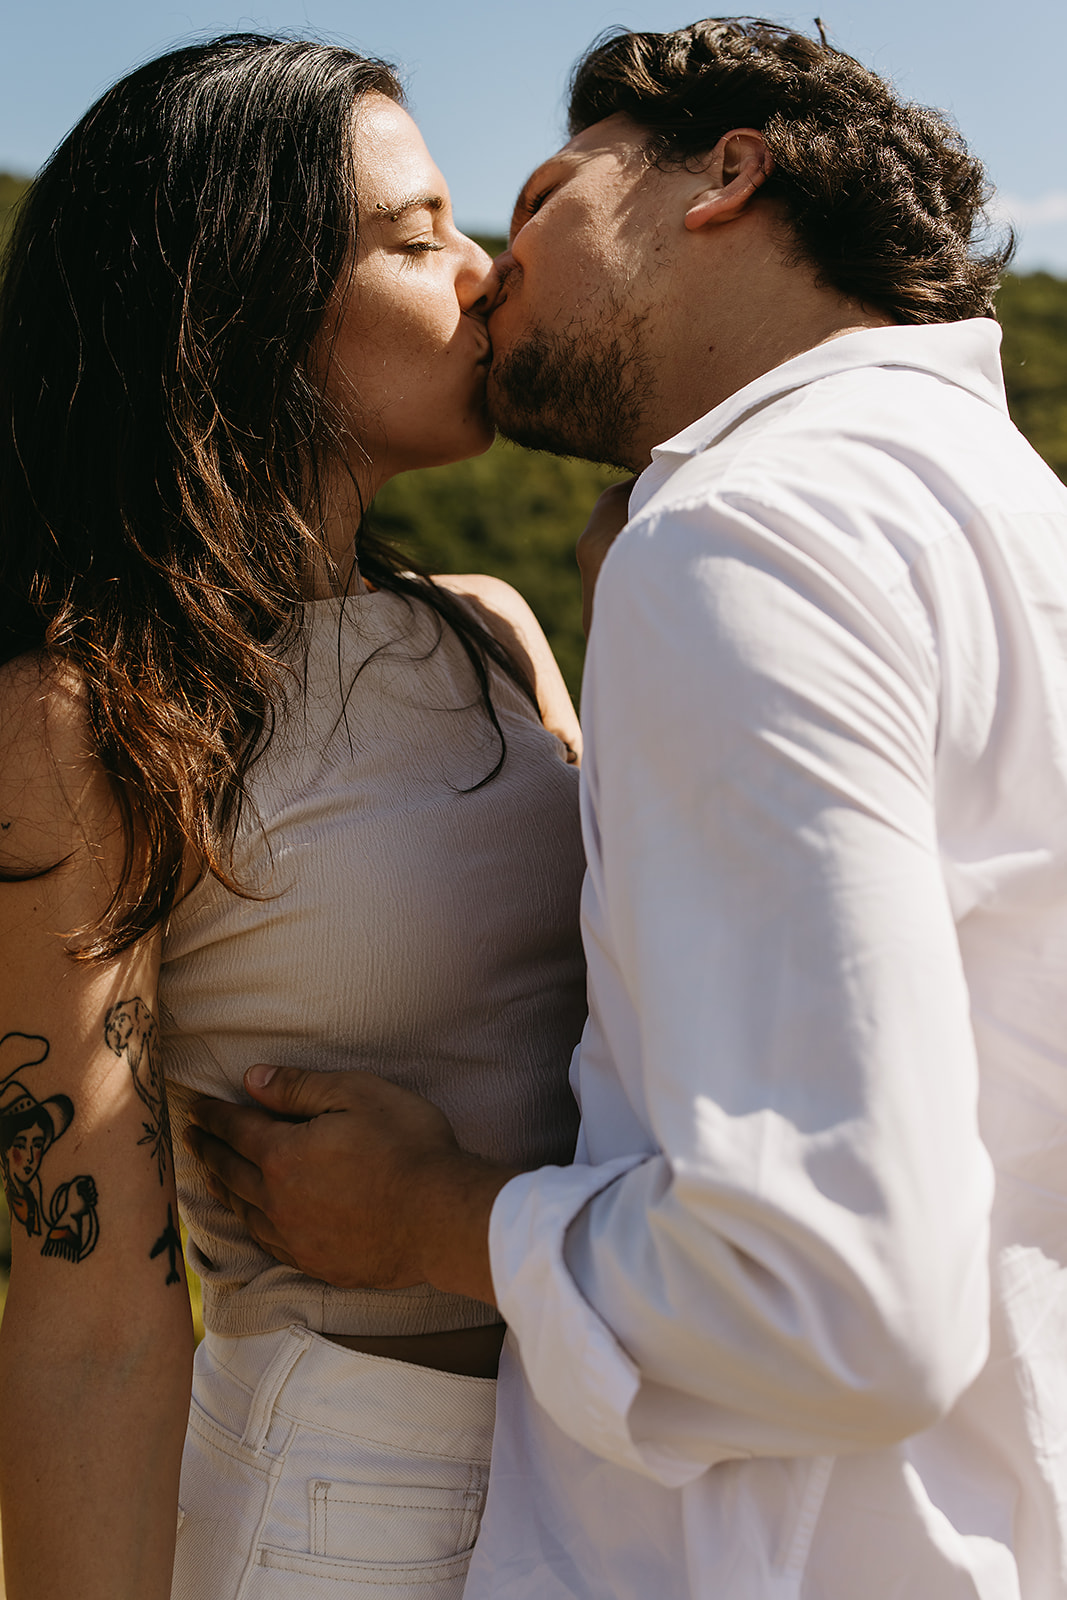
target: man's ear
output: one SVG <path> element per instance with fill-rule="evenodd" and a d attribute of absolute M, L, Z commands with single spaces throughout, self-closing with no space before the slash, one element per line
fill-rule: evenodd
<path fill-rule="evenodd" d="M 685 229 L 691 231 L 735 220 L 744 210 L 772 170 L 774 163 L 761 132 L 751 129 L 735 129 L 726 134 L 717 144 L 709 157 L 705 170 L 708 183 L 688 207 L 684 220 Z"/>

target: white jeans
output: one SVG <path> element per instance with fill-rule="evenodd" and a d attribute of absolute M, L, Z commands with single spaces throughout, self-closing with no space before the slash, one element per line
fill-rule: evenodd
<path fill-rule="evenodd" d="M 484 1501 L 492 1436 L 495 1383 L 349 1351 L 302 1327 L 236 1340 L 208 1334 L 197 1352 L 190 1419 L 182 1467 L 178 1534 L 172 1600 L 344 1600 L 460 1600 Z"/>

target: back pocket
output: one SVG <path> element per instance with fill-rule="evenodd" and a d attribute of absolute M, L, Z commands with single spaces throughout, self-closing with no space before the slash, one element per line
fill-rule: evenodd
<path fill-rule="evenodd" d="M 472 1466 L 467 1488 L 447 1488 L 413 1485 L 383 1485 L 314 1480 L 309 1484 L 311 1536 L 311 1555 L 363 1562 L 409 1564 L 442 1560 L 469 1552 L 476 1537 L 485 1497 L 486 1473 Z"/>

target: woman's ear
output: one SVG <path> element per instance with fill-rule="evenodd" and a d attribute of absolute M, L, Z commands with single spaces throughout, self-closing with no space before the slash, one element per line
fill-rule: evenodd
<path fill-rule="evenodd" d="M 685 214 L 684 225 L 690 231 L 735 220 L 744 210 L 773 169 L 773 159 L 760 132 L 752 129 L 735 129 L 723 136 L 711 153 L 705 171 L 707 186 L 696 196 Z"/>

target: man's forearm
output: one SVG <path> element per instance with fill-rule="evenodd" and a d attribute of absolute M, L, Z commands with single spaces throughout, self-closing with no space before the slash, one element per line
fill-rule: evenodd
<path fill-rule="evenodd" d="M 410 1225 L 421 1240 L 420 1254 L 426 1280 L 443 1292 L 461 1294 L 495 1305 L 489 1253 L 489 1222 L 495 1199 L 506 1183 L 523 1169 L 488 1163 L 464 1153 L 457 1159 L 428 1164 L 415 1176 L 413 1196 L 409 1211 Z"/>

